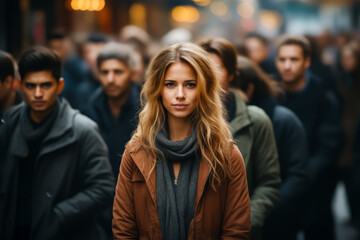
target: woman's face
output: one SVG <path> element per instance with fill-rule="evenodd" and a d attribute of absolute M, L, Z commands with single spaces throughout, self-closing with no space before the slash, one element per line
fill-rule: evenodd
<path fill-rule="evenodd" d="M 192 67 L 189 64 L 181 62 L 176 62 L 171 65 L 168 69 L 165 75 L 163 88 L 161 94 L 163 104 L 168 114 L 168 120 L 170 121 L 173 119 L 190 119 L 190 116 L 197 107 L 198 105 L 198 99 L 197 78 L 196 74 Z"/>
<path fill-rule="evenodd" d="M 357 64 L 358 64 L 356 59 L 351 49 L 345 48 L 344 48 L 341 53 L 341 65 L 346 72 L 352 72 L 356 70 L 356 68 Z"/>
<path fill-rule="evenodd" d="M 210 53 L 210 56 L 211 58 L 215 63 L 220 71 L 220 74 L 219 83 L 222 89 L 227 91 L 229 88 L 229 84 L 233 77 L 229 75 L 227 70 L 224 65 L 221 59 L 218 55 L 214 53 Z"/>

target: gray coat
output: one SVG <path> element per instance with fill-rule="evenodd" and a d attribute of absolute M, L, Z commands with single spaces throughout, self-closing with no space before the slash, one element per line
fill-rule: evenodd
<path fill-rule="evenodd" d="M 246 169 L 251 208 L 251 239 L 261 239 L 261 231 L 266 217 L 273 207 L 279 196 L 281 180 L 280 175 L 280 169 L 275 139 L 272 124 L 269 118 L 263 110 L 255 106 L 247 106 L 240 96 L 235 91 L 231 90 L 235 97 L 236 105 L 236 113 L 235 117 L 230 123 L 230 130 L 237 145 L 244 158 Z"/>
<path fill-rule="evenodd" d="M 111 203 L 114 192 L 114 180 L 108 158 L 107 148 L 98 132 L 97 125 L 92 121 L 71 108 L 67 102 L 63 100 L 60 103 L 58 116 L 43 142 L 39 154 L 36 159 L 33 173 L 32 208 L 32 224 L 31 235 L 33 239 L 96 239 L 95 216 L 105 205 Z M 6 158 L 1 162 L 0 187 L 0 239 L 11 239 L 14 230 L 16 211 L 16 203 L 18 187 L 18 160 L 28 155 L 28 146 L 22 134 L 18 123 L 21 110 L 25 105 L 21 104 L 10 110 L 7 117 L 11 130 Z"/>

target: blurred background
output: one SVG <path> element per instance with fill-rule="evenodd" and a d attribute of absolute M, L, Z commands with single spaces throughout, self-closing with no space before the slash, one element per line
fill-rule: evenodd
<path fill-rule="evenodd" d="M 117 38 L 121 28 L 129 24 L 138 26 L 147 31 L 154 40 L 160 40 L 170 29 L 181 27 L 189 30 L 193 33 L 195 38 L 203 35 L 220 36 L 236 42 L 249 32 L 258 31 L 270 38 L 282 33 L 321 35 L 325 38 L 338 33 L 359 29 L 360 23 L 360 2 L 356 0 L 207 0 L 154 0 L 150 1 L 140 0 L 41 0 L 2 0 L 0 4 L 0 48 L 10 52 L 17 56 L 21 50 L 35 44 L 44 44 L 46 40 L 46 34 L 54 29 L 61 29 L 71 36 L 74 43 L 81 43 L 91 32 L 100 32 Z"/>

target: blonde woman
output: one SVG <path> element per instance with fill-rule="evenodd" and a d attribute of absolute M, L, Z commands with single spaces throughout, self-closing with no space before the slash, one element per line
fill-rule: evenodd
<path fill-rule="evenodd" d="M 147 72 L 146 81 L 142 91 L 143 108 L 139 116 L 139 124 L 123 155 L 116 191 L 113 210 L 113 229 L 114 239 L 228 239 L 248 239 L 250 234 L 250 206 L 244 162 L 241 154 L 232 140 L 224 115 L 220 96 L 221 91 L 214 71 L 215 67 L 208 57 L 207 53 L 192 43 L 180 43 L 168 47 L 161 51 L 152 61 Z"/>

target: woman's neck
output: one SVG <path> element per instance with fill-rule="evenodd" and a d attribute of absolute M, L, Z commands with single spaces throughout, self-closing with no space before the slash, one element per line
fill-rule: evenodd
<path fill-rule="evenodd" d="M 191 135 L 192 129 L 191 119 L 187 119 L 171 118 L 172 117 L 168 118 L 168 127 L 169 137 L 171 141 L 177 141 L 182 140 Z"/>

